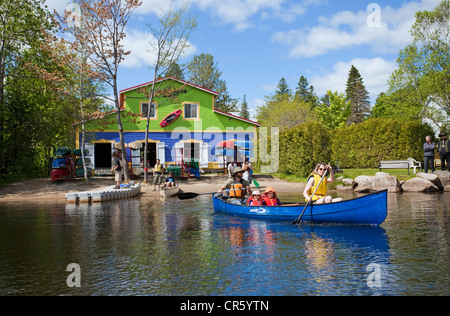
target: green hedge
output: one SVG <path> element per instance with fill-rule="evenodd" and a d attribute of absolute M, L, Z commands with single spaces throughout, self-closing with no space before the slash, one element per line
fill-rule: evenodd
<path fill-rule="evenodd" d="M 304 177 L 308 176 L 318 162 L 330 162 L 334 164 L 339 163 L 340 168 L 378 168 L 380 160 L 404 160 L 408 158 L 413 158 L 420 161 L 424 158 L 422 146 L 425 141 L 425 136 L 435 134 L 429 125 L 421 125 L 421 122 L 405 122 L 389 119 L 370 119 L 365 122 L 340 129 L 330 130 L 320 123 L 315 122 L 305 123 L 294 128 L 280 133 L 279 138 L 279 173 Z M 260 161 L 255 166 L 261 166 Z M 269 153 L 271 141 L 269 140 Z"/>
<path fill-rule="evenodd" d="M 339 161 L 340 168 L 377 168 L 381 160 L 404 160 L 408 158 L 413 158 L 419 161 L 423 159 L 423 151 L 422 147 L 425 140 L 425 136 L 435 134 L 429 125 L 422 125 L 420 121 L 410 122 L 405 122 L 389 119 L 371 119 L 359 124 L 333 131 L 333 135 L 331 145 L 332 157 L 332 161 Z"/>
<path fill-rule="evenodd" d="M 292 174 L 301 177 L 305 177 L 310 174 L 318 162 L 329 162 L 331 154 L 329 143 L 330 145 L 330 134 L 323 124 L 315 122 L 311 122 L 309 123 L 305 123 L 294 128 L 286 131 L 280 134 L 280 165 L 279 172 L 287 174 Z"/>

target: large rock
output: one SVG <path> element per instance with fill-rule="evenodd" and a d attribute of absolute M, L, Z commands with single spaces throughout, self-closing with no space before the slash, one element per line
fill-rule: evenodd
<path fill-rule="evenodd" d="M 431 182 L 441 190 L 445 189 L 440 179 L 436 174 L 423 173 L 419 173 L 415 176 L 426 180 L 427 180 Z"/>
<path fill-rule="evenodd" d="M 439 191 L 439 188 L 430 181 L 422 178 L 417 177 L 409 180 L 405 182 L 402 186 L 403 191 L 406 192 L 435 192 Z"/>
<path fill-rule="evenodd" d="M 450 185 L 447 185 L 446 187 L 445 185 L 444 192 L 450 192 Z"/>
<path fill-rule="evenodd" d="M 450 185 L 450 172 L 444 171 L 436 171 L 432 174 L 438 176 L 440 180 L 443 187 Z"/>
<path fill-rule="evenodd" d="M 362 192 L 367 193 L 381 190 L 388 189 L 388 192 L 395 193 L 402 192 L 402 188 L 397 178 L 386 173 L 377 173 L 377 175 L 372 177 L 370 176 L 359 176 L 354 179 L 354 183 L 358 185 L 355 189 L 356 192 Z"/>
<path fill-rule="evenodd" d="M 352 180 L 354 179 L 348 178 L 344 178 L 343 180 L 342 178 L 343 185 L 346 186 L 353 186 L 354 181 Z"/>

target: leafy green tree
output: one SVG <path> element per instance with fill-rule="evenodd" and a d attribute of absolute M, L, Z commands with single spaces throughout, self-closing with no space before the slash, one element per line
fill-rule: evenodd
<path fill-rule="evenodd" d="M 35 1 L 23 0 L 0 1 L 0 144 L 0 180 L 10 181 L 23 176 L 28 177 L 45 175 L 47 171 L 48 158 L 52 145 L 56 143 L 55 139 L 64 137 L 65 129 L 58 129 L 61 125 L 58 119 L 70 113 L 70 109 L 62 113 L 57 88 L 61 84 L 54 80 L 54 73 L 61 71 L 60 66 L 53 61 L 45 50 L 47 46 L 47 38 L 56 32 L 55 24 L 50 13 L 45 9 L 42 0 Z"/>
<path fill-rule="evenodd" d="M 315 110 L 319 117 L 321 122 L 328 128 L 332 130 L 332 129 L 341 128 L 345 127 L 347 121 L 351 113 L 351 104 L 346 99 L 343 93 L 338 94 L 337 90 L 334 94 L 332 91 L 328 90 L 325 98 L 323 98 L 323 102 L 318 105 Z"/>
<path fill-rule="evenodd" d="M 126 36 L 125 29 L 129 21 L 134 10 L 140 6 L 142 2 L 138 0 L 104 0 L 100 1 L 82 0 L 75 1 L 80 7 L 82 16 L 81 27 L 72 33 L 76 42 L 82 45 L 82 49 L 88 58 L 90 68 L 94 76 L 112 91 L 113 97 L 104 97 L 114 103 L 114 107 L 116 111 L 116 118 L 120 141 L 121 148 L 125 148 L 124 135 L 121 110 L 122 104 L 120 103 L 118 85 L 118 75 L 120 64 L 130 52 L 125 50 L 123 45 L 123 41 Z M 71 12 L 66 12 L 62 20 L 70 22 Z M 124 168 L 124 173 L 125 181 L 129 180 L 129 173 L 128 168 Z M 126 151 L 123 151 L 122 160 L 122 165 L 126 166 Z"/>
<path fill-rule="evenodd" d="M 389 83 L 389 93 L 404 89 L 408 89 L 408 91 L 415 104 L 421 104 L 423 108 L 427 106 L 428 102 L 433 102 L 439 106 L 450 114 L 450 53 L 450 0 L 442 0 L 438 6 L 432 11 L 420 11 L 416 13 L 416 21 L 411 30 L 413 38 L 413 42 L 401 51 L 397 60 L 398 65 L 398 69 L 391 75 Z M 428 113 L 430 119 L 434 121 L 439 121 L 439 118 L 435 119 L 431 113 Z M 439 122 L 442 127 L 444 122 Z M 426 118 L 427 112 L 424 112 Z"/>
<path fill-rule="evenodd" d="M 411 88 L 404 88 L 388 93 L 381 93 L 378 97 L 373 108 L 372 113 L 372 118 L 388 118 L 406 121 L 416 120 L 420 119 L 421 113 L 423 107 L 420 103 L 416 102 L 412 96 Z"/>
<path fill-rule="evenodd" d="M 266 97 L 266 105 L 257 108 L 257 120 L 265 127 L 279 127 L 281 131 L 283 131 L 294 127 L 306 122 L 317 121 L 317 114 L 311 109 L 311 105 L 309 103 L 296 101 L 293 97 L 288 94 L 281 95 L 275 95 L 271 97 Z"/>
<path fill-rule="evenodd" d="M 26 50 L 27 47 L 33 48 L 39 46 L 44 41 L 45 33 L 41 30 L 51 30 L 55 28 L 55 24 L 51 15 L 44 7 L 45 0 L 2 0 L 0 3 L 0 109 L 4 99 L 5 85 L 9 76 L 14 75 L 15 63 L 22 55 Z"/>

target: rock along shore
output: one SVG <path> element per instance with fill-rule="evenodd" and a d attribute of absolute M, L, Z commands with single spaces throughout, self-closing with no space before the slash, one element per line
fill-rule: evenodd
<path fill-rule="evenodd" d="M 416 177 L 406 181 L 399 181 L 396 177 L 384 172 L 379 172 L 374 176 L 359 176 L 354 179 L 341 179 L 343 184 L 336 187 L 337 190 L 352 190 L 361 193 L 367 193 L 387 189 L 389 193 L 412 192 L 439 192 L 441 191 L 450 192 L 450 172 L 441 171 L 437 171 L 432 174 L 420 173 L 416 174 Z"/>

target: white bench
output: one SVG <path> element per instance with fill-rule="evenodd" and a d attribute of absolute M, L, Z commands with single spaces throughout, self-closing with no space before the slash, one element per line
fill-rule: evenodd
<path fill-rule="evenodd" d="M 413 173 L 416 174 L 416 169 L 417 167 L 421 168 L 421 163 L 417 161 L 412 158 L 408 158 L 407 160 L 401 160 L 381 161 L 380 163 L 379 170 L 384 169 L 408 169 L 408 174 L 410 174 L 409 169 L 413 167 Z"/>

